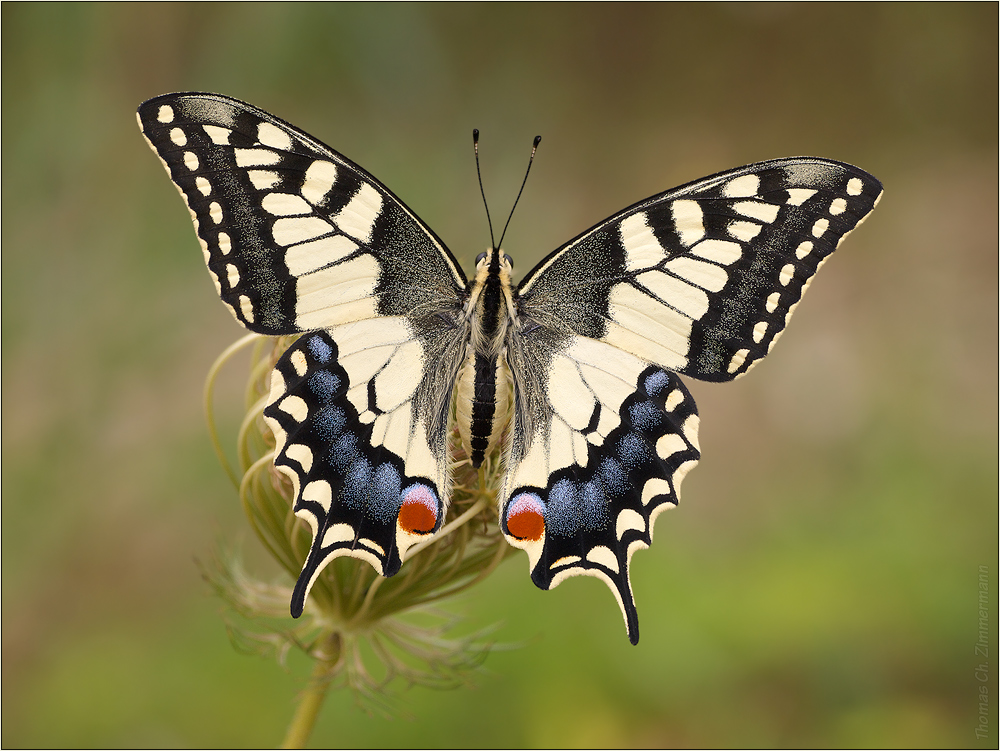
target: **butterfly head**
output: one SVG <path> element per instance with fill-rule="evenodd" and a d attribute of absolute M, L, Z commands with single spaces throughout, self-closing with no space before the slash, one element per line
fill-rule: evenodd
<path fill-rule="evenodd" d="M 513 259 L 501 249 L 498 251 L 490 248 L 485 251 L 477 255 L 476 260 L 477 273 L 485 269 L 486 273 L 501 273 L 501 271 L 505 271 L 507 275 L 511 274 L 513 269 Z"/>
<path fill-rule="evenodd" d="M 512 270 L 512 259 L 500 250 L 491 247 L 477 257 L 476 275 L 469 283 L 464 307 L 466 318 L 471 321 L 471 338 L 474 350 L 482 356 L 495 361 L 505 338 L 508 326 L 516 319 L 516 302 L 511 280 Z"/>

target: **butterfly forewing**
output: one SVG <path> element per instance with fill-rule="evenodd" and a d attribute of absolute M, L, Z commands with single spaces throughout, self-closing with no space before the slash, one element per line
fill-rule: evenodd
<path fill-rule="evenodd" d="M 448 250 L 405 205 L 372 176 L 335 151 L 270 114 L 234 99 L 210 94 L 173 94 L 146 101 L 138 111 L 140 126 L 187 203 L 219 294 L 242 324 L 258 333 L 283 334 L 312 330 L 380 315 L 408 315 L 419 309 L 435 312 L 453 307 L 467 280 Z"/>
<path fill-rule="evenodd" d="M 819 266 L 874 207 L 882 191 L 881 184 L 865 172 L 843 163 L 813 158 L 792 158 L 755 164 L 706 178 L 642 201 L 594 227 L 548 257 L 519 286 L 523 318 L 604 341 L 664 367 L 705 380 L 724 381 L 743 375 L 770 350 Z"/>

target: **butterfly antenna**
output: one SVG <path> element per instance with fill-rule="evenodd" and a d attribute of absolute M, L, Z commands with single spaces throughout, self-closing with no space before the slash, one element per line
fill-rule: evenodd
<path fill-rule="evenodd" d="M 496 248 L 489 211 L 482 182 L 481 175 L 478 152 L 478 148 L 479 130 L 474 128 L 473 133 L 474 148 L 477 170 L 477 174 L 486 212 L 491 238 L 491 247 Z"/>
<path fill-rule="evenodd" d="M 533 160 L 537 148 L 541 140 L 541 135 L 534 138 L 528 165 L 522 185 L 520 189 L 502 233 L 500 242 L 501 246 L 505 235 L 514 211 L 523 191 Z M 500 246 L 494 246 L 498 248 Z"/>

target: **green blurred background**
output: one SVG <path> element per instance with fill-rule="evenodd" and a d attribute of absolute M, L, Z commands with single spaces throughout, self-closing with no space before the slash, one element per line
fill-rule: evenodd
<path fill-rule="evenodd" d="M 297 125 L 366 166 L 432 226 L 468 268 L 488 241 L 468 133 L 480 127 L 484 180 L 495 218 L 504 216 L 517 189 L 533 135 L 545 137 L 505 246 L 523 271 L 569 237 L 635 200 L 709 173 L 761 159 L 809 153 L 859 164 L 885 182 L 883 203 L 823 271 L 770 360 L 733 385 L 692 384 L 702 416 L 703 462 L 685 483 L 683 505 L 660 519 L 655 545 L 632 563 L 643 640 L 631 648 L 613 598 L 599 580 L 575 579 L 546 594 L 532 586 L 522 554 L 453 606 L 472 626 L 500 622 L 499 638 L 524 646 L 491 656 L 475 690 L 405 693 L 410 720 L 369 718 L 343 693 L 329 696 L 312 742 L 318 746 L 997 746 L 995 660 L 991 660 L 989 736 L 977 741 L 979 683 L 975 679 L 979 569 L 988 566 L 991 639 L 996 625 L 997 506 L 997 4 L 624 5 L 3 4 L 3 161 L 2 351 L 3 357 L 3 746 L 266 746 L 280 741 L 309 665 L 293 657 L 288 667 L 235 653 L 196 566 L 220 539 L 267 570 L 208 441 L 199 403 L 203 376 L 217 353 L 242 333 L 213 292 L 186 210 L 137 130 L 133 111 L 143 99 L 174 90 L 208 90 L 243 98 Z M 223 426 L 235 428 L 244 374 L 237 364 L 223 378 Z"/>

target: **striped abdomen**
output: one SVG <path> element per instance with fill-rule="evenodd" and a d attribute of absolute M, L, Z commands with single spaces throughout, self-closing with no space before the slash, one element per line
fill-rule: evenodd
<path fill-rule="evenodd" d="M 504 356 L 493 359 L 476 352 L 470 348 L 459 378 L 456 407 L 458 428 L 463 444 L 468 452 L 473 465 L 478 468 L 486 455 L 493 451 L 509 419 L 510 411 L 510 377 Z"/>
<path fill-rule="evenodd" d="M 460 435 L 474 467 L 478 468 L 493 449 L 509 420 L 511 380 L 506 360 L 504 345 L 514 308 L 510 283 L 511 260 L 500 252 L 489 249 L 477 260 L 477 275 L 469 286 L 468 314 L 470 337 L 457 388 L 457 420 Z"/>

